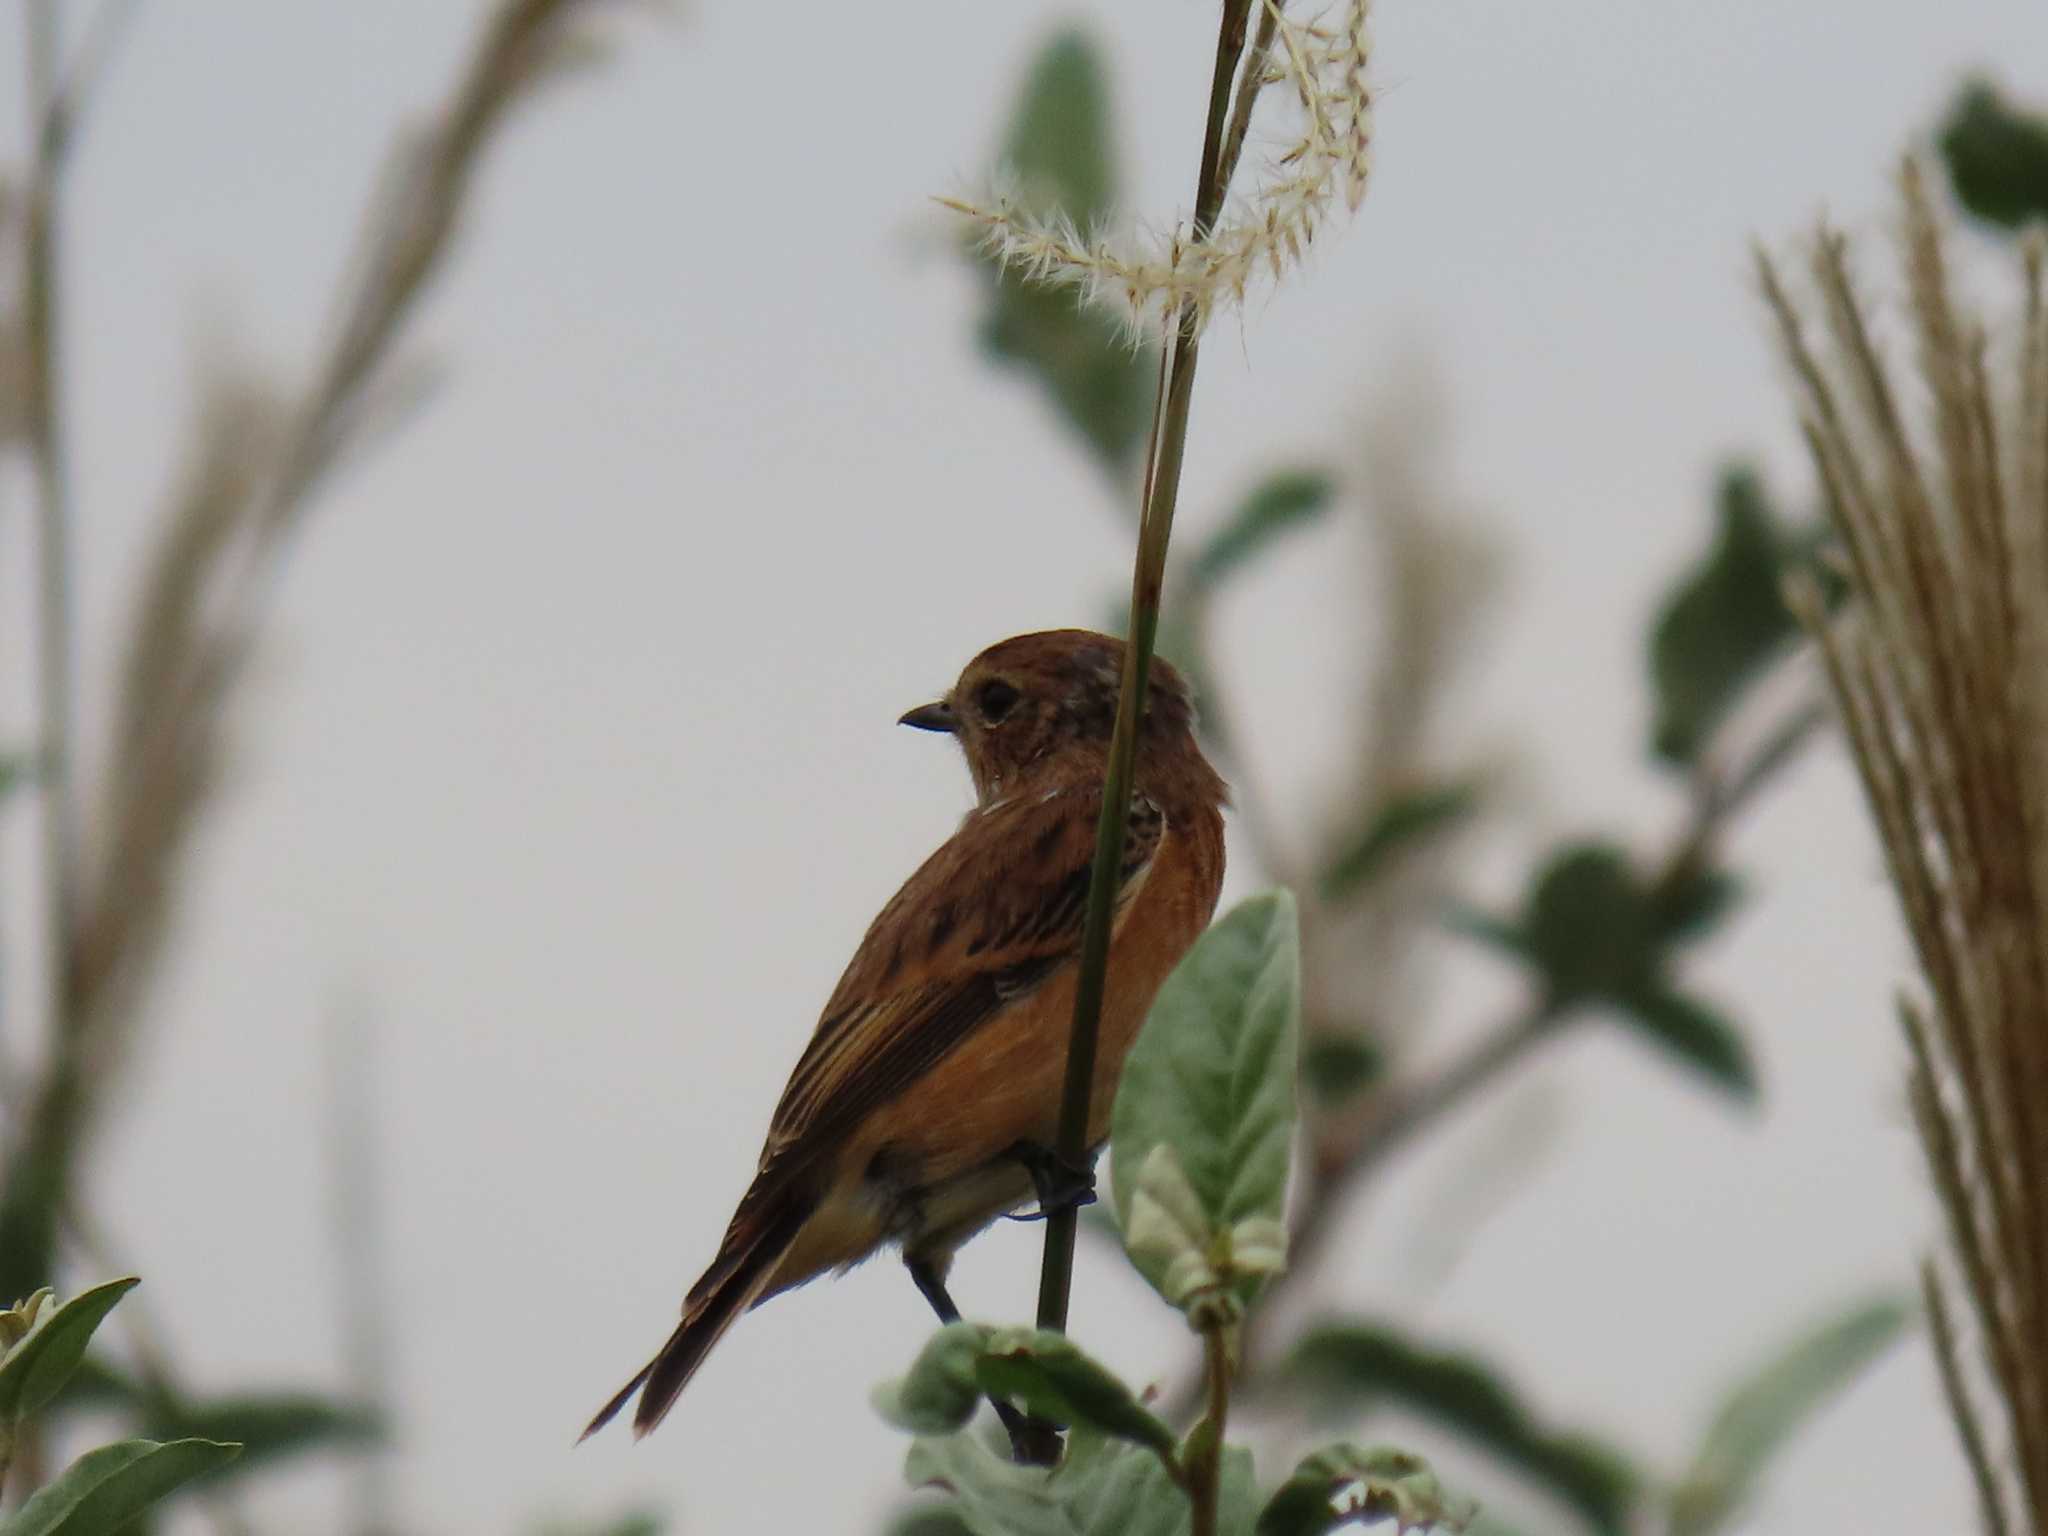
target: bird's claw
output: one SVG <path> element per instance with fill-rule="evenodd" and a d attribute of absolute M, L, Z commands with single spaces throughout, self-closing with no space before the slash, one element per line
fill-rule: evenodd
<path fill-rule="evenodd" d="M 1054 1149 L 1035 1142 L 1019 1142 L 1010 1154 L 1025 1168 L 1031 1179 L 1039 1207 L 1034 1212 L 1010 1214 L 1010 1219 L 1025 1222 L 1042 1221 L 1062 1211 L 1075 1210 L 1097 1202 L 1094 1164 L 1092 1158 L 1078 1165 L 1065 1159 Z"/>

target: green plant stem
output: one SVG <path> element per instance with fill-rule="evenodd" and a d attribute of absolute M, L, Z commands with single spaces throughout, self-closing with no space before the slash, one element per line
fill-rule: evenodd
<path fill-rule="evenodd" d="M 1191 1505 L 1191 1536 L 1217 1536 L 1219 1514 L 1221 1460 L 1227 1424 L 1231 1374 L 1230 1325 L 1219 1322 L 1203 1329 L 1204 1369 L 1207 1405 L 1204 1419 L 1191 1438 L 1185 1461 L 1186 1487 Z"/>
<path fill-rule="evenodd" d="M 1158 624 L 1166 561 L 1184 457 L 1199 338 L 1197 310 L 1188 303 L 1178 316 L 1163 399 L 1157 411 L 1132 588 L 1130 637 L 1125 654 L 1090 881 L 1072 1029 L 1067 1052 L 1057 1144 L 1061 1157 L 1075 1167 L 1084 1164 L 1089 1154 L 1089 1124 L 1099 1022 L 1105 987 L 1116 878 L 1124 839 L 1147 676 Z M 1227 189 L 1218 172 L 1232 85 L 1243 48 L 1251 0 L 1226 0 L 1219 36 L 1196 199 L 1194 239 L 1208 238 Z M 1053 1214 L 1047 1225 L 1037 1317 L 1040 1327 L 1063 1331 L 1068 1318 L 1077 1213 L 1070 1209 Z"/>

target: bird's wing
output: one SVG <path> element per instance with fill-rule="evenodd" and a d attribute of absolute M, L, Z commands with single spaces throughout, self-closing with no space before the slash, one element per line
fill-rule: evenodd
<path fill-rule="evenodd" d="M 839 983 L 779 1102 L 762 1155 L 761 1174 L 803 1166 L 835 1146 L 876 1108 L 898 1094 L 1002 1009 L 1078 958 L 1102 788 L 1090 783 L 973 812 L 882 909 Z M 1168 829 L 1160 807 L 1140 793 L 1133 798 L 1120 865 L 1116 915 L 1120 919 L 1146 878 Z"/>

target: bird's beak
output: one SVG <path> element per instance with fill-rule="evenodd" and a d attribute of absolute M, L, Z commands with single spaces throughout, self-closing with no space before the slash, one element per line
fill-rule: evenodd
<path fill-rule="evenodd" d="M 900 717 L 899 724 L 923 730 L 953 734 L 958 731 L 959 722 L 950 704 L 946 701 L 941 700 L 914 708 Z"/>

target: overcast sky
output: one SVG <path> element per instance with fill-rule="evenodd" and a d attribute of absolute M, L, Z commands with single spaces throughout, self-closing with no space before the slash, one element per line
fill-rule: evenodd
<path fill-rule="evenodd" d="M 929 201 L 982 166 L 1031 49 L 1078 16 L 1109 49 L 1132 203 L 1164 218 L 1190 183 L 1213 36 L 1210 3 L 785 5 L 696 0 L 673 25 L 621 13 L 613 61 L 526 112 L 489 163 L 459 255 L 418 333 L 449 373 L 431 409 L 323 502 L 285 581 L 241 723 L 231 790 L 203 837 L 139 1071 L 94 1165 L 91 1200 L 201 1387 L 343 1380 L 322 1110 L 330 1023 L 350 998 L 372 1032 L 378 1184 L 396 1332 L 401 1510 L 425 1531 L 501 1531 L 532 1514 L 663 1505 L 686 1531 L 865 1530 L 896 1491 L 903 1440 L 873 1418 L 866 1392 L 916 1350 L 928 1320 L 893 1262 L 780 1300 L 735 1328 L 656 1440 L 569 1446 L 585 1418 L 663 1336 L 745 1181 L 777 1089 L 866 921 L 970 800 L 948 744 L 892 723 L 1006 633 L 1098 618 L 1129 557 L 1104 485 L 1027 388 L 974 356 L 975 285 L 940 251 Z M 1266 467 L 1352 456 L 1363 406 L 1425 356 L 1447 402 L 1449 486 L 1500 542 L 1509 572 L 1453 748 L 1514 751 L 1519 787 L 1473 894 L 1499 900 L 1556 837 L 1595 829 L 1652 848 L 1682 805 L 1645 760 L 1641 634 L 1656 593 L 1701 542 L 1713 467 L 1754 452 L 1793 500 L 1807 487 L 1745 269 L 1750 239 L 1786 240 L 1824 208 L 1873 236 L 1889 227 L 1888 170 L 1969 68 L 2048 99 L 2048 10 L 2033 0 L 1724 0 L 1715 6 L 1384 0 L 1376 15 L 1377 169 L 1362 215 L 1205 352 L 1182 505 L 1196 531 Z M 1759 895 L 1699 960 L 1696 982 L 1748 1024 L 1768 1086 L 1761 1114 L 1734 1113 L 1610 1031 L 1584 1030 L 1533 1074 L 1551 1131 L 1538 1164 L 1442 1279 L 1422 1259 L 1444 1184 L 1511 1107 L 1495 1099 L 1398 1172 L 1321 1302 L 1391 1307 L 1419 1330 L 1496 1353 L 1549 1417 L 1615 1433 L 1668 1467 L 1686 1453 L 1729 1375 L 1811 1314 L 1875 1286 L 1903 1285 L 1934 1226 L 1904 1121 L 1889 992 L 1908 966 L 1851 777 L 1829 744 L 1744 820 L 1730 848 Z M 209 1 L 144 6 L 81 148 L 68 232 L 85 676 L 105 678 L 142 544 L 187 431 L 194 353 L 221 330 L 297 378 L 392 126 L 451 80 L 478 7 Z M 1227 606 L 1224 645 L 1269 798 L 1302 823 L 1330 786 L 1355 684 L 1356 528 L 1304 535 Z M 1758 1531 L 1957 1529 L 1970 1507 L 1927 1357 L 1916 1341 L 1797 1444 L 1755 1514 Z M 1183 1358 L 1179 1328 L 1099 1253 L 1080 1276 L 1075 1331 L 1140 1380 Z M 1006 1227 L 963 1258 L 956 1288 L 972 1313 L 1025 1316 L 1039 1231 Z M 1 504 L 8 724 L 25 720 L 22 498 Z M 331 1479 L 270 1483 L 255 1507 L 291 1530 L 336 1530 Z M 1465 961 L 1443 1039 L 1511 993 L 1511 979 Z M 31 823 L 17 808 L 3 822 L 10 917 L 26 906 Z M 10 16 L 0 79 L 21 78 Z"/>

